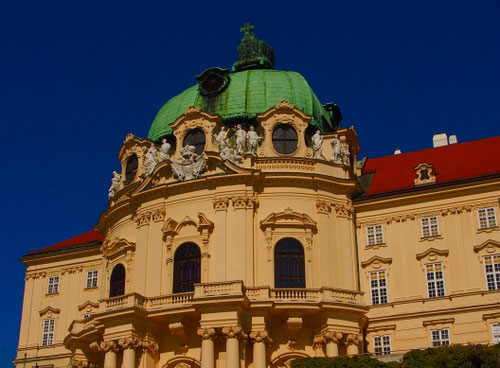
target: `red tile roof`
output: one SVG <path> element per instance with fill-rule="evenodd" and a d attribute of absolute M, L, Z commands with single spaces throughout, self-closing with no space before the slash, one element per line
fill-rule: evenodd
<path fill-rule="evenodd" d="M 433 165 L 436 176 L 436 184 L 439 184 L 480 177 L 495 174 L 500 174 L 500 136 L 440 147 L 376 158 L 367 160 L 362 170 L 363 174 L 375 173 L 371 183 L 365 195 L 367 196 L 414 188 L 414 179 L 416 178 L 415 167 L 424 162 Z"/>
<path fill-rule="evenodd" d="M 104 236 L 95 230 L 89 231 L 71 238 L 44 248 L 30 252 L 24 256 L 27 256 L 44 253 L 66 250 L 77 247 L 92 244 L 99 243 L 103 240 Z"/>

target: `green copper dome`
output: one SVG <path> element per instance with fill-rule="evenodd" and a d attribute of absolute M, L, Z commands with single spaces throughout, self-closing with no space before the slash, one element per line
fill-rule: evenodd
<path fill-rule="evenodd" d="M 196 106 L 203 110 L 213 114 L 219 114 L 226 121 L 240 118 L 253 119 L 258 114 L 263 113 L 285 99 L 307 114 L 313 117 L 311 124 L 323 132 L 335 129 L 338 125 L 332 119 L 320 102 L 302 75 L 298 73 L 289 71 L 281 71 L 270 69 L 258 69 L 256 70 L 247 70 L 229 74 L 229 82 L 226 88 L 220 93 L 212 97 L 205 96 L 199 92 L 199 84 L 195 85 L 169 100 L 159 111 L 150 129 L 148 137 L 155 141 L 162 137 L 171 133 L 170 124 L 183 114 L 187 107 Z"/>

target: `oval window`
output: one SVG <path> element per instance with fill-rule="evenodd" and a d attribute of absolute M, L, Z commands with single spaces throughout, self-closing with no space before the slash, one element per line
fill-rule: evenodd
<path fill-rule="evenodd" d="M 205 135 L 202 130 L 203 129 L 197 128 L 190 130 L 186 135 L 183 142 L 183 146 L 190 145 L 195 147 L 195 152 L 199 155 L 203 152 L 205 145 Z"/>
<path fill-rule="evenodd" d="M 274 130 L 272 136 L 273 145 L 276 150 L 280 153 L 285 154 L 289 154 L 294 152 L 297 148 L 298 141 L 297 134 L 295 130 L 291 125 L 287 124 L 279 124 Z"/>
<path fill-rule="evenodd" d="M 134 154 L 133 154 L 128 158 L 127 162 L 126 167 L 125 173 L 126 172 L 124 185 L 127 185 L 131 183 L 134 179 L 136 175 L 138 167 L 138 157 Z"/>

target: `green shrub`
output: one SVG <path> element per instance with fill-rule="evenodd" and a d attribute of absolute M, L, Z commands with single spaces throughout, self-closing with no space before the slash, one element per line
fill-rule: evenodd
<path fill-rule="evenodd" d="M 385 363 L 369 356 L 357 356 L 350 358 L 346 357 L 328 358 L 307 358 L 297 359 L 292 362 L 291 368 L 500 368 L 500 343 L 494 346 L 474 345 L 460 345 L 444 346 L 436 348 L 430 348 L 423 350 L 414 350 L 405 354 L 401 363 L 395 362 Z"/>

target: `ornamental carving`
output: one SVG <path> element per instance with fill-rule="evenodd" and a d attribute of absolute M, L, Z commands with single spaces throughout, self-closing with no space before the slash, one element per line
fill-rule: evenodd
<path fill-rule="evenodd" d="M 75 266 L 73 267 L 63 268 L 61 271 L 61 273 L 62 275 L 67 274 L 73 274 L 77 272 L 82 272 L 83 268 L 83 266 Z"/>
<path fill-rule="evenodd" d="M 238 196 L 240 197 L 235 197 L 231 198 L 232 204 L 234 208 L 244 208 L 242 209 L 248 208 L 252 208 L 257 207 L 258 203 L 259 203 L 257 198 L 252 196 Z"/>
<path fill-rule="evenodd" d="M 176 178 L 180 181 L 186 181 L 198 178 L 206 166 L 206 159 L 203 154 L 199 155 L 195 152 L 195 147 L 191 145 L 187 145 L 180 149 L 180 157 L 178 161 L 170 160 L 172 170 Z"/>
<path fill-rule="evenodd" d="M 215 329 L 213 328 L 198 328 L 197 333 L 202 339 L 202 340 L 206 340 L 210 339 L 211 340 L 215 340 L 216 336 Z"/>
<path fill-rule="evenodd" d="M 230 327 L 223 327 L 221 332 L 227 338 L 237 338 L 241 337 L 244 333 L 241 328 L 240 326 L 232 326 Z"/>
<path fill-rule="evenodd" d="M 148 212 L 141 213 L 137 214 L 134 218 L 134 220 L 136 223 L 136 227 L 139 228 L 146 225 L 149 225 L 152 215 L 152 213 L 148 211 Z"/>
<path fill-rule="evenodd" d="M 269 344 L 272 344 L 272 340 L 267 330 L 256 330 L 258 331 L 254 331 L 250 332 L 249 336 L 253 343 L 257 343 L 262 342 Z"/>
<path fill-rule="evenodd" d="M 142 348 L 143 352 L 148 352 L 151 356 L 155 357 L 158 355 L 159 349 L 159 344 L 155 341 L 149 338 L 144 338 L 146 339 L 141 340 L 139 346 Z"/>
<path fill-rule="evenodd" d="M 488 239 L 488 240 L 479 245 L 474 246 L 474 252 L 476 253 L 480 252 L 484 250 L 488 253 L 493 253 L 500 249 L 500 242 L 492 239 Z"/>
<path fill-rule="evenodd" d="M 424 162 L 424 163 L 419 164 L 418 166 L 414 168 L 416 175 L 414 182 L 415 186 L 425 184 L 431 184 L 436 182 L 436 174 L 433 165 Z"/>
<path fill-rule="evenodd" d="M 214 198 L 213 203 L 214 209 L 217 211 L 226 211 L 228 207 L 229 202 L 229 198 L 227 197 L 221 197 L 217 198 Z"/>
<path fill-rule="evenodd" d="M 331 204 L 327 201 L 321 200 L 317 200 L 316 203 L 317 212 L 320 214 L 329 214 L 331 210 Z"/>
<path fill-rule="evenodd" d="M 140 346 L 141 346 L 141 341 L 137 338 L 133 336 L 131 336 L 124 338 L 120 338 L 118 341 L 119 346 L 123 349 L 126 349 L 130 348 L 134 349 Z"/>
<path fill-rule="evenodd" d="M 341 340 L 343 336 L 343 334 L 339 332 L 331 331 L 328 330 L 323 332 L 322 335 L 326 343 L 332 342 L 338 344 Z"/>
<path fill-rule="evenodd" d="M 166 213 L 167 212 L 163 209 L 160 209 L 153 211 L 152 216 L 153 221 L 155 222 L 159 222 L 164 220 Z"/>
<path fill-rule="evenodd" d="M 345 344 L 348 345 L 355 345 L 357 346 L 362 343 L 363 339 L 363 338 L 361 335 L 357 334 L 348 334 L 345 339 Z"/>
<path fill-rule="evenodd" d="M 31 272 L 26 274 L 25 279 L 27 281 L 31 279 L 35 280 L 40 278 L 44 278 L 47 276 L 47 272 Z"/>

